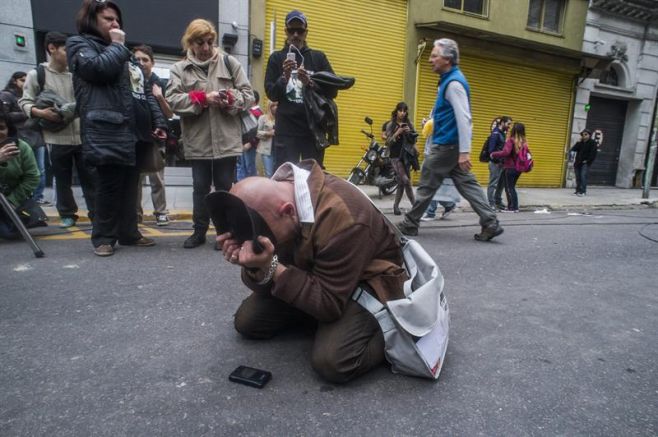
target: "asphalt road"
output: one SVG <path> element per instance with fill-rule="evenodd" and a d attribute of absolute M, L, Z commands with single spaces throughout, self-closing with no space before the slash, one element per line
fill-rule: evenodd
<path fill-rule="evenodd" d="M 47 257 L 35 260 L 25 242 L 0 242 L 0 436 L 120 435 L 387 436 L 656 435 L 658 431 L 657 311 L 658 209 L 638 209 L 625 211 L 597 211 L 590 215 L 520 213 L 501 216 L 506 232 L 491 244 L 473 241 L 475 215 L 457 212 L 449 220 L 423 225 L 418 239 L 437 261 L 444 274 L 452 321 L 447 359 L 438 383 L 396 375 L 383 367 L 341 387 L 321 381 L 310 368 L 311 332 L 288 333 L 269 341 L 246 341 L 233 330 L 231 317 L 246 293 L 236 268 L 225 263 L 210 244 L 190 251 L 181 248 L 189 223 L 173 223 L 168 236 L 158 236 L 155 248 L 122 248 L 111 258 L 94 257 L 88 239 L 38 240 Z M 229 373 L 240 364 L 270 370 L 274 378 L 262 391 L 227 381 Z M 45 228 L 34 231 L 40 234 L 60 232 Z"/>

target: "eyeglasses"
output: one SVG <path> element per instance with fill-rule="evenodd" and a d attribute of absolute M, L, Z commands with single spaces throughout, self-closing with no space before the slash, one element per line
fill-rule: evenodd
<path fill-rule="evenodd" d="M 291 35 L 292 35 L 296 33 L 300 35 L 304 35 L 307 31 L 307 29 L 303 28 L 286 28 L 286 32 Z"/>

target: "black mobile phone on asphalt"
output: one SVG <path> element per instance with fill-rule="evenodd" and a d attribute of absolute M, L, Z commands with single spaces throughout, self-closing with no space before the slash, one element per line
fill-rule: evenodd
<path fill-rule="evenodd" d="M 229 376 L 230 381 L 254 387 L 259 388 L 263 388 L 271 378 L 272 376 L 271 372 L 240 365 Z"/>

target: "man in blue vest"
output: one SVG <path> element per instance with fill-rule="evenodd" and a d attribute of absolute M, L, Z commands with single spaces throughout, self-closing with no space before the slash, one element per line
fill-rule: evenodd
<path fill-rule="evenodd" d="M 423 163 L 420 180 L 413 208 L 406 213 L 404 220 L 397 225 L 404 235 L 417 236 L 420 220 L 444 178 L 451 177 L 460 194 L 468 201 L 473 209 L 480 217 L 481 232 L 473 236 L 478 241 L 488 241 L 504 232 L 498 221 L 495 212 L 489 205 L 482 189 L 474 176 L 470 171 L 472 167 L 470 156 L 472 133 L 472 119 L 470 109 L 470 87 L 458 66 L 459 60 L 459 48 L 455 41 L 443 38 L 435 41 L 429 60 L 435 73 L 440 74 L 440 84 L 433 112 L 434 125 L 430 152 Z"/>

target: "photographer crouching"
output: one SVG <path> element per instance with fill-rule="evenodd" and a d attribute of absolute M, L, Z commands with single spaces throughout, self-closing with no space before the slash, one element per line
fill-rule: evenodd
<path fill-rule="evenodd" d="M 30 146 L 21 140 L 17 140 L 17 131 L 6 111 L 0 111 L 0 191 L 7 199 L 27 227 L 45 226 L 45 215 L 39 206 L 31 199 L 34 191 L 39 183 L 40 175 L 34 155 Z M 18 229 L 4 211 L 0 208 L 0 238 L 9 239 L 15 239 L 19 237 Z"/>

